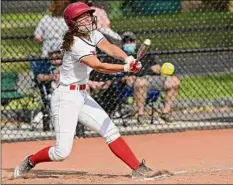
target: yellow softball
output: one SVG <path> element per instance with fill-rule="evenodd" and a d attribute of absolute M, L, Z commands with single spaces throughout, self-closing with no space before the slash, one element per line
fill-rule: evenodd
<path fill-rule="evenodd" d="M 165 74 L 166 75 L 172 75 L 174 73 L 175 67 L 172 63 L 167 62 L 163 63 L 163 65 L 161 67 L 161 73 Z"/>

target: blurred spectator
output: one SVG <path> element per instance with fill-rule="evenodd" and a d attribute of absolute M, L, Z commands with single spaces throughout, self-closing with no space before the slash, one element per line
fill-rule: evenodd
<path fill-rule="evenodd" d="M 103 82 L 105 81 L 95 81 L 89 80 L 87 84 L 86 90 L 88 91 L 86 92 L 93 93 L 97 93 L 101 91 L 101 90 L 105 90 L 109 88 L 109 87 L 112 83 L 112 81 L 110 80 Z"/>
<path fill-rule="evenodd" d="M 95 9 L 94 15 L 97 17 L 97 29 L 103 34 L 110 39 L 114 39 L 116 41 L 121 41 L 121 37 L 118 33 L 114 32 L 111 28 L 111 23 L 106 12 L 103 8 L 101 8 L 94 6 L 93 0 L 83 0 L 85 3 L 93 9 Z"/>
<path fill-rule="evenodd" d="M 50 94 L 52 94 L 55 88 L 56 89 L 57 87 L 59 82 L 60 70 L 59 66 L 62 64 L 62 54 L 60 49 L 60 45 L 56 46 L 58 47 L 52 47 L 48 50 L 48 54 L 49 62 L 51 63 L 50 72 L 49 74 L 39 74 L 37 77 L 37 81 L 40 82 L 51 82 L 51 87 L 49 93 Z"/>
<path fill-rule="evenodd" d="M 144 107 L 146 100 L 147 95 L 147 91 L 151 89 L 155 89 L 161 91 L 165 91 L 166 93 L 164 102 L 164 106 L 162 110 L 158 110 L 160 117 L 166 121 L 170 121 L 169 117 L 172 109 L 173 104 L 175 99 L 178 94 L 179 84 L 180 86 L 180 81 L 177 76 L 173 75 L 171 76 L 163 75 L 160 71 L 161 67 L 155 60 L 154 56 L 150 55 L 146 55 L 141 61 L 143 66 L 141 71 L 135 75 L 127 76 L 123 78 L 127 84 L 128 85 L 133 87 L 134 91 L 134 99 L 136 104 L 137 110 L 137 117 L 139 122 L 142 124 L 145 118 L 144 115 Z M 129 55 L 136 55 L 137 46 L 137 42 L 135 34 L 131 32 L 125 32 L 122 36 L 122 47 L 125 52 Z"/>
<path fill-rule="evenodd" d="M 34 37 L 36 41 L 41 42 L 42 42 L 42 56 L 47 58 L 48 54 L 48 50 L 50 46 L 56 44 L 57 42 L 62 43 L 62 39 L 64 34 L 67 30 L 68 29 L 64 20 L 63 16 L 63 12 L 64 10 L 70 2 L 69 0 L 53 0 L 49 8 L 51 15 L 46 15 L 41 19 L 36 28 L 34 32 Z"/>

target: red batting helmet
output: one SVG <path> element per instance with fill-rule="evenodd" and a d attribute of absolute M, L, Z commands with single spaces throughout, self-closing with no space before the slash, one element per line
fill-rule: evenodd
<path fill-rule="evenodd" d="M 89 6 L 84 3 L 80 2 L 75 2 L 77 3 L 73 3 L 67 6 L 67 7 L 64 11 L 64 13 L 63 13 L 66 24 L 70 27 L 71 27 L 76 23 L 72 20 L 77 17 L 83 14 L 88 12 L 93 13 L 95 12 L 95 10 L 90 8 Z"/>

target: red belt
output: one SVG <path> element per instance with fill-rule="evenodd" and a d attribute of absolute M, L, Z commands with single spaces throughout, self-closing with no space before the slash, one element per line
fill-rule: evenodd
<path fill-rule="evenodd" d="M 86 84 L 79 85 L 71 84 L 69 87 L 70 90 L 85 90 L 86 88 Z"/>

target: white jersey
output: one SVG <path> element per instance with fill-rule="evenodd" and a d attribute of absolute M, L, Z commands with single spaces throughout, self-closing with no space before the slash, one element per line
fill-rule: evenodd
<path fill-rule="evenodd" d="M 90 40 L 85 39 L 74 36 L 74 43 L 71 49 L 71 51 L 66 51 L 64 54 L 63 59 L 63 63 L 61 67 L 60 80 L 60 84 L 63 85 L 69 85 L 74 83 L 79 84 L 85 84 L 88 82 L 90 74 L 93 69 L 88 66 L 85 64 L 80 62 L 82 58 L 88 56 L 97 54 L 96 53 L 96 47 L 98 43 L 104 39 L 104 36 L 98 31 L 96 30 L 92 32 L 90 36 Z"/>

